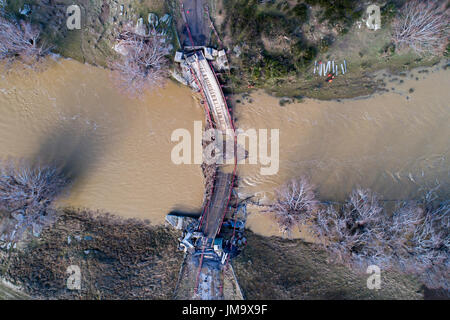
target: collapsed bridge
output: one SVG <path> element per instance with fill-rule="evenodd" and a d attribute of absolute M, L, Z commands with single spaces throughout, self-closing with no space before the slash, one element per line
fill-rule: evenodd
<path fill-rule="evenodd" d="M 243 299 L 232 268 L 228 259 L 238 252 L 237 237 L 241 243 L 241 236 L 244 225 L 246 210 L 238 210 L 231 215 L 233 219 L 226 218 L 229 211 L 237 169 L 236 146 L 236 138 L 234 125 L 227 102 L 215 70 L 225 71 L 229 70 L 225 50 L 220 51 L 203 46 L 195 46 L 193 39 L 201 39 L 208 30 L 203 30 L 206 25 L 203 20 L 207 13 L 209 19 L 209 10 L 205 10 L 205 1 L 180 0 L 181 10 L 181 16 L 185 25 L 181 30 L 186 31 L 185 44 L 182 52 L 176 52 L 175 61 L 180 63 L 181 75 L 174 72 L 174 76 L 183 83 L 190 86 L 200 93 L 210 127 L 215 129 L 226 136 L 232 136 L 234 140 L 233 151 L 234 163 L 231 172 L 225 173 L 219 168 L 215 173 L 210 194 L 205 200 L 199 219 L 188 218 L 169 214 L 166 219 L 171 224 L 177 228 L 183 230 L 183 235 L 180 239 L 180 248 L 184 250 L 186 254 L 185 261 L 180 271 L 180 276 L 175 293 L 175 298 L 186 299 Z M 192 30 L 197 32 L 193 35 L 189 26 L 187 14 L 195 19 Z M 243 213 L 238 221 L 239 212 Z M 225 223 L 227 228 L 221 229 Z"/>

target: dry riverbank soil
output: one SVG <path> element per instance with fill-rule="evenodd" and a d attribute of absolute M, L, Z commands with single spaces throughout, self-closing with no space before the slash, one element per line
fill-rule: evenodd
<path fill-rule="evenodd" d="M 27 242 L 22 250 L 0 251 L 1 276 L 21 286 L 32 298 L 49 299 L 172 299 L 180 266 L 184 257 L 177 249 L 177 235 L 163 226 L 154 227 L 137 220 L 126 220 L 106 215 L 98 215 L 80 211 L 64 210 L 55 224 L 43 232 L 40 237 Z M 67 267 L 77 265 L 81 272 L 81 290 L 69 290 L 66 284 L 68 276 Z"/>
<path fill-rule="evenodd" d="M 423 299 L 423 293 L 419 283 L 412 278 L 390 272 L 381 272 L 381 290 L 369 290 L 366 285 L 367 274 L 358 274 L 345 267 L 328 262 L 326 254 L 312 244 L 306 243 L 300 240 L 290 240 L 277 237 L 265 237 L 257 235 L 246 229 L 246 236 L 248 240 L 248 244 L 241 254 L 233 262 L 234 269 L 245 299 L 302 299 Z"/>

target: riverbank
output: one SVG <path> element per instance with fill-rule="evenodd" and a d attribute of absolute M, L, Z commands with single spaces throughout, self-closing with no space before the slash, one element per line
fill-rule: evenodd
<path fill-rule="evenodd" d="M 369 188 L 378 193 L 383 201 L 394 201 L 421 198 L 424 192 L 440 184 L 439 195 L 442 199 L 449 199 L 450 181 L 448 177 L 449 160 L 448 141 L 449 132 L 445 124 L 450 118 L 448 88 L 450 79 L 447 63 L 443 62 L 431 68 L 419 67 L 396 77 L 383 70 L 377 73 L 377 78 L 384 83 L 383 92 L 360 98 L 326 101 L 305 98 L 301 103 L 293 101 L 280 103 L 280 99 L 273 97 L 262 91 L 255 92 L 251 95 L 238 95 L 234 97 L 237 126 L 243 131 L 253 128 L 280 129 L 279 145 L 280 169 L 276 175 L 264 176 L 260 174 L 260 165 L 240 164 L 239 169 L 240 182 L 238 192 L 242 198 L 253 196 L 252 201 L 258 204 L 269 204 L 274 198 L 274 190 L 289 180 L 300 175 L 307 175 L 317 188 L 321 201 L 343 202 L 354 187 Z M 257 233 L 268 236 L 280 234 L 267 215 L 258 214 L 258 207 L 251 207 L 247 225 Z"/>
<path fill-rule="evenodd" d="M 0 250 L 1 276 L 21 287 L 34 299 L 171 299 L 174 291 L 180 265 L 183 260 L 183 254 L 177 250 L 177 234 L 162 226 L 151 226 L 140 220 L 119 218 L 115 216 L 83 211 L 65 209 L 58 212 L 59 217 L 55 224 L 44 230 L 38 238 L 33 238 L 21 244 L 21 250 L 13 249 L 8 251 Z M 71 265 L 80 268 L 81 290 L 70 290 L 67 284 L 69 274 L 67 270 Z M 9 298 L 23 298 L 19 295 Z"/>
<path fill-rule="evenodd" d="M 391 41 L 391 20 L 395 13 L 391 0 L 381 6 L 382 28 L 376 31 L 368 30 L 362 20 L 366 3 L 350 0 L 345 5 L 355 11 L 355 15 L 350 18 L 340 11 L 328 16 L 322 24 L 318 22 L 322 17 L 321 5 L 307 5 L 302 0 L 298 4 L 277 2 L 273 4 L 257 4 L 240 0 L 234 0 L 227 4 L 220 0 L 200 2 L 210 7 L 210 13 L 220 37 L 205 35 L 206 45 L 226 48 L 231 67 L 227 91 L 235 93 L 249 93 L 261 88 L 273 96 L 293 98 L 299 100 L 306 97 L 324 100 L 350 98 L 369 95 L 383 89 L 382 84 L 374 77 L 374 72 L 388 68 L 391 72 L 399 74 L 419 66 L 431 66 L 439 62 L 440 58 L 429 56 L 419 56 L 411 52 L 394 50 Z M 65 8 L 73 3 L 68 0 L 62 1 L 55 6 L 38 5 L 37 0 L 19 0 L 8 4 L 5 9 L 9 13 L 42 26 L 42 38 L 45 43 L 52 44 L 52 51 L 66 57 L 94 65 L 105 66 L 115 55 L 113 48 L 121 26 L 128 20 L 135 24 L 140 17 L 147 21 L 149 11 L 158 14 L 170 13 L 174 17 L 172 44 L 175 49 L 179 46 L 174 28 L 182 35 L 184 25 L 179 12 L 179 4 L 175 1 L 147 0 L 143 1 L 127 0 L 120 4 L 109 0 L 98 0 L 80 3 L 83 27 L 79 30 L 68 30 L 65 26 Z M 327 83 L 324 78 L 313 73 L 314 61 L 330 61 L 341 63 L 346 60 L 348 72 L 337 76 L 332 83 Z M 31 13 L 26 17 L 18 13 L 25 3 L 31 6 Z M 228 24 L 234 18 L 237 25 L 244 23 L 245 27 L 233 32 L 236 27 Z M 241 17 L 253 9 L 256 13 L 247 20 Z M 260 34 L 250 37 L 248 33 L 259 29 Z M 208 29 L 203 19 L 198 19 L 197 23 Z M 272 23 L 275 18 L 280 20 L 279 26 Z"/>
<path fill-rule="evenodd" d="M 150 11 L 160 16 L 172 10 L 168 1 L 158 0 L 123 0 L 118 3 L 117 1 L 107 0 L 76 1 L 81 10 L 81 29 L 68 30 L 66 26 L 66 9 L 75 3 L 71 0 L 59 0 L 56 4 L 52 1 L 47 4 L 37 0 L 18 0 L 16 1 L 8 1 L 5 9 L 7 13 L 22 19 L 28 19 L 34 24 L 41 26 L 42 30 L 41 35 L 44 43 L 51 46 L 52 51 L 65 57 L 74 59 L 80 62 L 106 67 L 109 60 L 114 57 L 115 53 L 113 49 L 117 36 L 123 24 L 129 21 L 136 25 L 138 19 L 143 18 L 146 22 Z M 19 13 L 26 3 L 31 10 L 26 16 Z"/>
<path fill-rule="evenodd" d="M 229 48 L 228 55 L 232 67 L 230 82 L 235 93 L 248 93 L 260 89 L 276 97 L 285 97 L 297 99 L 310 98 L 326 100 L 350 98 L 370 95 L 383 88 L 373 73 L 379 70 L 388 69 L 394 73 L 401 73 L 420 66 L 430 66 L 439 62 L 440 57 L 420 56 L 412 52 L 396 50 L 391 38 L 392 30 L 391 22 L 399 8 L 394 1 L 387 1 L 380 5 L 382 21 L 381 28 L 375 31 L 367 28 L 364 20 L 366 8 L 373 2 L 361 1 L 339 1 L 339 5 L 327 7 L 327 2 L 313 1 L 278 1 L 261 3 L 256 1 L 233 0 L 228 2 L 218 1 L 213 11 L 216 26 L 221 32 L 222 42 Z M 332 83 L 325 81 L 326 77 L 320 77 L 314 70 L 315 63 L 334 61 L 339 65 L 344 63 L 345 59 L 348 71 L 344 74 L 340 71 Z M 236 21 L 232 25 L 227 23 L 231 20 Z M 354 13 L 349 16 L 348 11 Z"/>
<path fill-rule="evenodd" d="M 0 251 L 0 263 L 3 267 L 2 276 L 20 286 L 34 299 L 172 299 L 177 281 L 180 266 L 183 260 L 183 254 L 176 249 L 177 234 L 164 227 L 154 227 L 137 220 L 125 220 L 121 218 L 82 211 L 63 210 L 56 224 L 44 230 L 40 237 L 27 243 L 21 251 L 13 250 L 8 252 Z M 233 267 L 245 299 L 423 299 L 423 291 L 420 286 L 413 278 L 390 272 L 382 273 L 382 290 L 369 290 L 366 285 L 367 274 L 357 274 L 345 267 L 329 263 L 325 252 L 300 240 L 289 240 L 272 237 L 261 237 L 246 229 L 248 245 L 238 258 L 233 261 Z M 67 279 L 69 275 L 66 271 L 69 266 L 79 266 L 81 273 L 81 290 L 70 290 L 67 286 Z M 14 299 L 22 299 L 27 296 L 14 291 L 3 298 Z"/>
<path fill-rule="evenodd" d="M 260 299 L 289 300 L 295 299 L 306 300 L 329 299 L 350 299 L 354 300 L 379 299 L 424 299 L 424 292 L 419 283 L 414 278 L 388 271 L 382 271 L 381 278 L 381 290 L 371 290 L 367 288 L 367 274 L 358 274 L 346 267 L 335 264 L 329 263 L 326 253 L 311 244 L 306 243 L 301 240 L 289 240 L 276 237 L 264 237 L 247 230 L 246 234 L 248 244 L 241 254 L 232 262 L 245 299 L 256 300 Z"/>

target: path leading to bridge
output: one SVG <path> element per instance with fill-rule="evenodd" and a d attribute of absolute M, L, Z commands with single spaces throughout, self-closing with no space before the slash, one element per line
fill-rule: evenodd
<path fill-rule="evenodd" d="M 226 134 L 227 132 L 232 133 L 234 130 L 231 117 L 230 118 L 228 107 L 219 82 L 215 73 L 211 66 L 205 57 L 202 51 L 197 51 L 186 58 L 186 62 L 194 72 L 195 76 L 199 83 L 206 99 L 209 109 L 212 114 L 215 121 L 216 128 Z"/>
<path fill-rule="evenodd" d="M 197 237 L 187 252 L 186 259 L 181 271 L 179 284 L 175 297 L 197 299 L 224 299 L 224 283 L 232 284 L 231 296 L 242 298 L 236 279 L 229 274 L 233 274 L 231 265 L 228 265 L 228 253 L 217 251 L 216 239 L 219 235 L 226 215 L 228 211 L 232 194 L 233 185 L 235 180 L 237 163 L 236 154 L 236 139 L 234 125 L 227 102 L 216 74 L 210 62 L 206 59 L 204 51 L 205 39 L 205 26 L 204 21 L 210 21 L 207 15 L 210 11 L 205 11 L 205 1 L 197 0 L 180 1 L 181 16 L 184 21 L 185 39 L 181 40 L 185 46 L 184 55 L 184 65 L 189 71 L 203 98 L 210 125 L 214 127 L 224 135 L 232 136 L 234 140 L 234 168 L 232 173 L 225 173 L 218 169 L 216 173 L 210 199 L 205 203 L 195 232 L 188 231 L 187 241 Z M 219 244 L 223 239 L 219 238 Z M 195 43 L 197 39 L 200 43 Z M 189 242 L 184 244 L 189 246 Z"/>

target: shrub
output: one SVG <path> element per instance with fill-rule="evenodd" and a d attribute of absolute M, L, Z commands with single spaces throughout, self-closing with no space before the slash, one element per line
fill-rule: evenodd
<path fill-rule="evenodd" d="M 39 44 L 39 40 L 40 32 L 38 28 L 25 21 L 16 22 L 8 19 L 0 13 L 0 59 L 14 59 L 19 58 L 24 62 L 31 65 L 33 64 L 48 51 L 44 46 Z"/>
<path fill-rule="evenodd" d="M 120 35 L 120 46 L 124 49 L 124 54 L 118 59 L 110 62 L 111 68 L 116 71 L 116 79 L 119 87 L 124 91 L 132 95 L 141 95 L 146 89 L 150 89 L 162 85 L 167 72 L 168 62 L 165 56 L 169 53 L 167 41 L 159 36 L 153 35 L 149 37 L 145 37 L 126 31 Z"/>
<path fill-rule="evenodd" d="M 304 177 L 289 183 L 277 194 L 277 200 L 271 207 L 270 211 L 275 213 L 275 219 L 284 232 L 288 231 L 298 224 L 306 225 L 317 237 L 333 259 L 364 272 L 368 265 L 374 264 L 384 269 L 392 269 L 413 274 L 422 280 L 424 284 L 430 288 L 437 288 L 441 287 L 448 290 L 450 286 L 448 271 L 450 264 L 450 202 L 433 203 L 437 198 L 428 196 L 433 194 L 433 190 L 427 194 L 422 203 L 417 201 L 409 201 L 398 203 L 392 213 L 387 211 L 381 204 L 376 194 L 369 190 L 359 189 L 354 189 L 345 204 L 340 206 L 318 203 L 314 195 L 314 190 Z"/>
<path fill-rule="evenodd" d="M 39 234 L 43 227 L 51 223 L 54 219 L 53 211 L 50 207 L 51 203 L 67 184 L 68 182 L 61 174 L 57 168 L 52 166 L 33 166 L 23 160 L 21 161 L 6 161 L 0 164 L 0 211 L 7 215 L 6 218 L 10 218 L 16 220 L 11 230 L 7 230 L 7 237 L 11 242 L 21 238 L 25 231 L 32 231 Z"/>
<path fill-rule="evenodd" d="M 447 10 L 434 1 L 423 1 L 413 0 L 406 3 L 401 9 L 398 16 L 393 23 L 393 40 L 398 48 L 410 48 L 420 55 L 427 54 L 437 55 L 442 53 L 445 49 L 448 43 L 448 17 Z"/>

